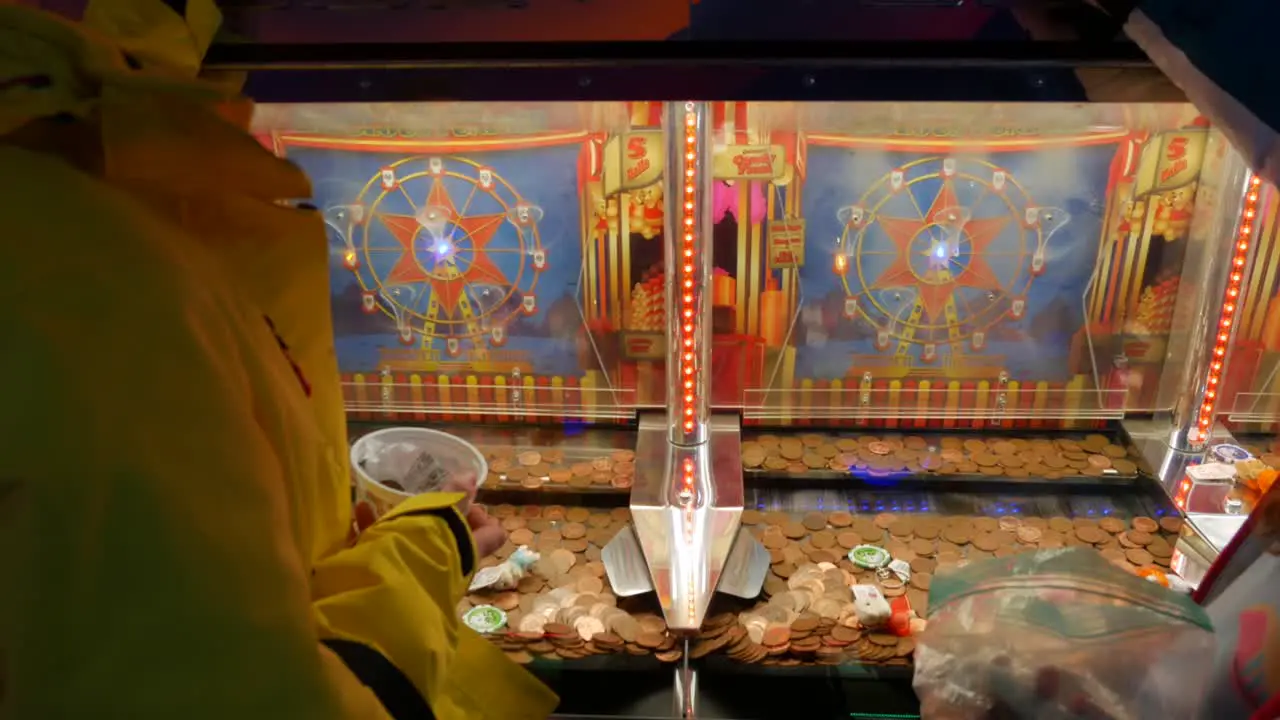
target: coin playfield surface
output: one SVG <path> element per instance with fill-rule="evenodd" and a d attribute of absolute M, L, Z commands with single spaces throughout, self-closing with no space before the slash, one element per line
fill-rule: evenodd
<path fill-rule="evenodd" d="M 722 596 L 688 649 L 693 661 L 720 654 L 738 662 L 779 666 L 855 664 L 910 665 L 914 644 L 909 625 L 925 617 L 932 574 L 949 567 L 1041 549 L 1075 547 L 1094 548 L 1112 563 L 1136 573 L 1160 575 L 1167 571 L 1182 521 L 1179 517 L 1116 514 L 1097 515 L 1093 507 L 1074 515 L 1041 516 L 1010 503 L 1007 515 L 990 516 L 946 512 L 864 513 L 840 510 L 799 512 L 746 510 L 741 522 L 767 548 L 771 565 L 759 600 L 746 602 Z M 477 607 L 494 607 L 506 612 L 501 625 L 485 635 L 519 663 L 574 660 L 594 655 L 652 655 L 664 663 L 680 660 L 683 647 L 656 612 L 650 596 L 621 599 L 613 595 L 601 559 L 601 549 L 618 532 L 624 531 L 628 510 L 551 505 L 490 505 L 489 510 L 510 534 L 510 541 L 481 566 L 495 566 L 523 544 L 542 555 L 514 590 L 473 592 L 458 605 L 460 616 Z M 896 606 L 906 624 L 899 629 L 866 629 L 859 622 L 849 590 L 852 585 L 874 586 Z M 907 565 L 898 575 L 861 568 L 851 558 L 852 549 L 879 547 Z"/>
<path fill-rule="evenodd" d="M 742 443 L 742 460 L 748 479 L 763 476 L 804 478 L 857 476 L 868 478 L 884 477 L 997 478 L 1006 480 L 1085 481 L 1104 478 L 1134 479 L 1140 467 L 1137 450 L 1103 434 L 1025 438 L 1017 437 L 936 435 L 806 433 L 794 436 L 747 432 Z"/>

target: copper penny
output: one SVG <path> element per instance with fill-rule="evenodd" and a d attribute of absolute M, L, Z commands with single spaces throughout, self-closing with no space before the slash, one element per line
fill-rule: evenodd
<path fill-rule="evenodd" d="M 804 515 L 801 522 L 805 528 L 814 531 L 823 530 L 827 525 L 827 518 L 822 512 L 811 512 Z"/>
<path fill-rule="evenodd" d="M 933 541 L 918 538 L 913 540 L 909 544 L 910 550 L 918 556 L 928 557 L 933 555 L 935 551 Z"/>
<path fill-rule="evenodd" d="M 539 452 L 533 451 L 527 451 L 517 454 L 517 461 L 520 465 L 528 467 L 539 464 L 542 460 L 542 456 Z"/>
<path fill-rule="evenodd" d="M 827 521 L 832 527 L 841 528 L 850 526 L 853 521 L 853 517 L 850 513 L 841 511 L 830 513 L 827 517 Z"/>
<path fill-rule="evenodd" d="M 1131 530 L 1124 535 L 1128 540 L 1137 545 L 1144 546 L 1151 544 L 1154 538 L 1150 533 L 1139 530 Z"/>
<path fill-rule="evenodd" d="M 1113 517 L 1109 517 L 1099 520 L 1098 524 L 1101 529 L 1113 534 L 1123 532 L 1126 528 L 1124 521 Z"/>
<path fill-rule="evenodd" d="M 1126 475 L 1132 475 L 1138 472 L 1138 465 L 1132 461 L 1122 458 L 1112 458 L 1112 466 L 1119 474 Z"/>
<path fill-rule="evenodd" d="M 916 521 L 915 531 L 915 535 L 919 538 L 926 540 L 935 540 L 941 533 L 943 528 L 942 524 L 932 519 L 922 519 Z"/>
<path fill-rule="evenodd" d="M 803 524 L 796 522 L 789 522 L 782 526 L 782 531 L 784 536 L 790 539 L 797 540 L 804 537 L 808 532 Z"/>
<path fill-rule="evenodd" d="M 896 520 L 896 516 L 890 513 L 880 513 L 873 518 L 874 525 L 882 530 L 888 529 Z"/>
<path fill-rule="evenodd" d="M 974 547 L 980 550 L 988 552 L 992 552 L 999 548 L 1000 543 L 994 534 L 990 533 L 982 533 L 972 538 L 972 543 Z"/>
<path fill-rule="evenodd" d="M 812 535 L 810 541 L 814 547 L 820 550 L 825 550 L 834 547 L 836 543 L 836 537 L 831 531 L 821 530 Z"/>
<path fill-rule="evenodd" d="M 875 441 L 867 444 L 867 449 L 873 454 L 882 456 L 887 455 L 893 452 L 893 447 L 888 443 L 881 441 Z"/>
<path fill-rule="evenodd" d="M 1143 533 L 1150 534 L 1159 531 L 1159 526 L 1157 522 L 1151 518 L 1143 516 L 1133 518 L 1132 523 L 1134 529 Z"/>
<path fill-rule="evenodd" d="M 1155 538 L 1151 544 L 1146 546 L 1145 550 L 1157 558 L 1167 558 L 1171 557 L 1173 548 L 1168 542 L 1162 538 Z"/>
<path fill-rule="evenodd" d="M 1086 543 L 1095 544 L 1105 541 L 1109 536 L 1104 532 L 1096 527 L 1088 526 L 1084 526 L 1076 529 L 1075 536 L 1080 540 Z"/>
<path fill-rule="evenodd" d="M 1006 516 L 1000 518 L 998 521 L 998 525 L 999 529 L 1008 532 L 1016 531 L 1022 524 L 1021 520 L 1015 517 Z"/>
<path fill-rule="evenodd" d="M 664 643 L 665 637 L 662 633 L 647 631 L 643 631 L 636 636 L 636 644 L 647 649 L 655 649 L 661 647 Z"/>
<path fill-rule="evenodd" d="M 1154 557 L 1150 553 L 1145 550 L 1139 549 L 1131 549 L 1124 552 L 1126 559 L 1139 567 L 1152 564 Z"/>
<path fill-rule="evenodd" d="M 983 532 L 993 532 L 999 529 L 999 523 L 995 518 L 987 517 L 977 517 L 972 522 L 973 527 L 976 531 Z"/>
<path fill-rule="evenodd" d="M 1111 460 L 1107 456 L 1094 454 L 1087 457 L 1088 464 L 1093 467 L 1099 469 L 1106 469 L 1112 466 Z"/>
<path fill-rule="evenodd" d="M 1036 544 L 1042 537 L 1041 531 L 1033 527 L 1027 526 L 1021 526 L 1016 531 L 1017 540 L 1025 544 Z"/>

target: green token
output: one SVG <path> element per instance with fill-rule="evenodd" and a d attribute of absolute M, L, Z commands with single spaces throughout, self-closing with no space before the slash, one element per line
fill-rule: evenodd
<path fill-rule="evenodd" d="M 506 613 L 500 609 L 489 605 L 481 605 L 468 610 L 463 617 L 464 623 L 469 627 L 477 632 L 484 634 L 496 632 L 506 625 L 507 617 Z"/>
<path fill-rule="evenodd" d="M 872 545 L 859 545 L 850 550 L 848 554 L 849 560 L 859 567 L 870 569 L 879 569 L 889 562 L 890 556 L 888 552 L 880 547 Z"/>

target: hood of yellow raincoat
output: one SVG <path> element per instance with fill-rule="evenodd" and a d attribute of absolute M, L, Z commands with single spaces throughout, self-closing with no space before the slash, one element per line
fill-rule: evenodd
<path fill-rule="evenodd" d="M 136 187 L 156 184 L 170 194 L 234 193 L 259 199 L 300 198 L 309 196 L 309 182 L 298 168 L 267 153 L 246 132 L 253 105 L 240 95 L 237 81 L 199 77 L 199 66 L 222 18 L 211 0 L 190 0 L 182 17 L 159 0 L 110 0 L 90 3 L 82 23 L 73 24 L 46 13 L 34 13 L 18 6 L 0 5 L 0 78 L 9 79 L 0 89 L 0 135 L 6 135 L 39 118 L 71 116 L 99 127 L 105 179 Z"/>

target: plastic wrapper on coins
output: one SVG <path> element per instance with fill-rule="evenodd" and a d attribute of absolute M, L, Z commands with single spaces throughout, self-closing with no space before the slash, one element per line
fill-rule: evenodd
<path fill-rule="evenodd" d="M 1213 652 L 1213 638 L 1207 614 L 1190 599 L 1116 567 L 1091 550 L 1057 549 L 983 561 L 935 575 L 931 585 L 927 628 L 916 637 L 914 685 L 925 720 L 983 720 L 994 717 L 1045 720 L 1076 718 L 1173 720 L 1198 716 L 1204 674 L 1195 667 Z"/>

